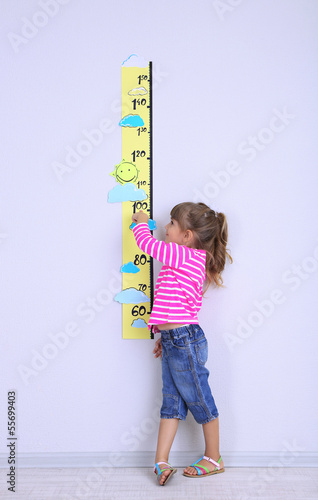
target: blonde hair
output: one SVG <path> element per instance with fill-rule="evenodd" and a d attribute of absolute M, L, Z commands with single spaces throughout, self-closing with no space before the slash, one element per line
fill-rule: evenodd
<path fill-rule="evenodd" d="M 226 217 L 223 213 L 216 212 L 203 203 L 184 202 L 177 205 L 170 211 L 171 218 L 177 221 L 182 231 L 191 230 L 194 235 L 194 248 L 205 250 L 207 254 L 206 263 L 207 284 L 203 292 L 203 295 L 211 284 L 219 287 L 223 287 L 223 280 L 221 274 L 224 269 L 227 258 L 232 264 L 233 260 L 227 249 L 228 231 L 228 227 Z"/>

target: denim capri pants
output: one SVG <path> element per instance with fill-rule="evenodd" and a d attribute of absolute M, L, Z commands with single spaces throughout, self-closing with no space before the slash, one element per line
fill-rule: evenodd
<path fill-rule="evenodd" d="M 162 358 L 163 401 L 160 413 L 161 418 L 177 418 L 185 421 L 189 409 L 197 423 L 204 424 L 218 417 L 219 413 L 215 404 L 208 381 L 209 371 L 205 366 L 208 358 L 208 343 L 202 328 L 197 324 L 190 324 L 178 328 L 167 330 L 161 330 Z"/>

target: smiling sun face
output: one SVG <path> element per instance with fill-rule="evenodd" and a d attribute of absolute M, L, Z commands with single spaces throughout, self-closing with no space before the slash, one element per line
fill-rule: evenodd
<path fill-rule="evenodd" d="M 115 165 L 115 169 L 110 175 L 114 177 L 118 183 L 123 184 L 130 182 L 133 183 L 137 180 L 139 172 L 137 168 L 133 163 L 127 162 L 123 159 L 118 165 Z"/>

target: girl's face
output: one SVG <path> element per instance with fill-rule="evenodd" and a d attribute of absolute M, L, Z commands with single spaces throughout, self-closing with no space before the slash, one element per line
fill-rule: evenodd
<path fill-rule="evenodd" d="M 169 223 L 165 226 L 166 232 L 165 244 L 166 243 L 168 243 L 172 242 L 176 243 L 180 245 L 184 245 L 187 244 L 186 232 L 182 231 L 177 221 L 173 219 L 171 219 L 170 223 Z"/>

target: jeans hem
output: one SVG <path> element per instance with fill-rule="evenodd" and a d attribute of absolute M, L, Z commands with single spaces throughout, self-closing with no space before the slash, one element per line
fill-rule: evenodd
<path fill-rule="evenodd" d="M 160 414 L 160 418 L 167 419 L 174 419 L 172 418 L 176 419 L 175 418 L 182 420 L 186 420 L 186 417 L 184 417 L 180 415 L 173 416 L 169 416 L 162 414 Z"/>
<path fill-rule="evenodd" d="M 210 422 L 211 421 L 216 419 L 217 417 L 218 419 L 219 414 L 219 413 L 215 416 L 210 417 L 212 418 L 205 420 L 207 421 L 199 422 L 198 423 L 202 425 Z"/>

